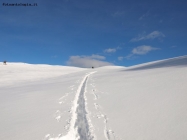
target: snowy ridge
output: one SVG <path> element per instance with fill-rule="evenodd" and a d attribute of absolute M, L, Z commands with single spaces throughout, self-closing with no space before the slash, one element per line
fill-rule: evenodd
<path fill-rule="evenodd" d="M 94 96 L 99 94 L 99 100 L 94 104 L 96 109 L 100 106 L 103 108 L 100 116 L 98 117 L 105 119 L 103 114 L 107 114 L 107 118 L 109 119 L 109 124 L 107 121 L 107 128 L 104 130 L 112 130 L 118 134 L 119 139 L 130 140 L 138 140 L 136 139 L 147 140 L 168 139 L 172 140 L 181 139 L 186 139 L 187 137 L 186 130 L 187 126 L 186 119 L 187 111 L 186 102 L 187 98 L 186 94 L 187 88 L 187 72 L 186 74 L 187 66 L 187 56 L 176 58 L 167 60 L 163 60 L 159 62 L 152 62 L 148 64 L 142 64 L 147 67 L 135 66 L 137 67 L 136 71 L 125 69 L 107 70 L 98 71 L 94 76 L 95 81 L 94 87 L 96 87 L 93 94 Z M 109 131 L 105 131 L 105 138 L 112 140 L 112 135 L 107 135 Z M 92 120 L 92 124 L 96 126 L 100 125 L 99 121 L 94 118 L 95 122 Z M 103 136 L 97 131 L 94 133 L 101 138 Z"/>
<path fill-rule="evenodd" d="M 127 68 L 127 70 L 138 70 L 151 69 L 156 68 L 171 67 L 178 67 L 187 66 L 187 55 L 183 56 L 172 58 L 161 60 L 150 62 L 146 63 L 133 66 Z"/>

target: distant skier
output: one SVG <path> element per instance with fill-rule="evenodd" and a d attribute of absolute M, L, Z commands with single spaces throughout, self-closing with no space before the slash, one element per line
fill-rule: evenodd
<path fill-rule="evenodd" d="M 3 64 L 6 65 L 7 61 L 4 61 Z"/>
<path fill-rule="evenodd" d="M 93 69 L 94 69 L 93 65 L 92 68 Z"/>

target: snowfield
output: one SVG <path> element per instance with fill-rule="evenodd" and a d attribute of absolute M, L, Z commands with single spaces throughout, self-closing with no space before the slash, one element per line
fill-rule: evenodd
<path fill-rule="evenodd" d="M 0 75 L 1 79 L 0 80 L 0 86 L 9 85 L 13 84 L 14 86 L 17 82 L 21 83 L 20 82 L 30 81 L 48 78 L 52 77 L 56 77 L 62 75 L 79 71 L 84 70 L 83 68 L 71 67 L 64 66 L 60 66 L 56 65 L 57 66 L 45 65 L 38 64 L 32 65 L 34 64 L 20 63 L 9 63 L 6 66 L 1 63 L 0 68 Z"/>
<path fill-rule="evenodd" d="M 92 69 L 85 69 L 72 67 L 41 65 L 33 65 L 21 63 L 9 63 L 6 65 L 0 65 L 0 140 L 186 140 L 187 138 L 187 56 L 180 57 L 147 63 L 130 67 L 108 66 Z"/>

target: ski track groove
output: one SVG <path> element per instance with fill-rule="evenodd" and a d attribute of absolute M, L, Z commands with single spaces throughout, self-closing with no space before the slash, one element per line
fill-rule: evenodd
<path fill-rule="evenodd" d="M 92 72 L 86 74 L 80 84 L 77 90 L 74 101 L 73 100 L 73 105 L 71 109 L 71 118 L 72 119 L 68 120 L 68 125 L 64 127 L 67 128 L 68 126 L 69 130 L 68 132 L 65 136 L 59 135 L 58 137 L 54 138 L 51 137 L 50 134 L 47 134 L 46 137 L 47 140 L 93 140 L 94 138 L 94 137 L 91 132 L 92 132 L 91 127 L 92 127 L 91 120 L 88 118 L 87 113 L 88 115 L 86 97 L 85 95 L 87 82 L 90 75 L 96 72 Z M 65 97 L 61 97 L 61 101 L 63 98 Z M 64 96 L 68 96 L 68 94 Z M 72 88 L 72 86 L 69 87 Z M 57 112 L 58 114 L 58 111 Z"/>
<path fill-rule="evenodd" d="M 89 76 L 96 72 L 91 72 L 84 77 L 79 86 L 73 102 L 72 101 L 73 105 L 70 112 L 72 115 L 71 114 L 71 119 L 67 120 L 67 125 L 63 127 L 67 130 L 68 128 L 69 130 L 65 136 L 62 136 L 62 134 L 59 134 L 58 137 L 54 138 L 52 138 L 50 134 L 48 134 L 45 136 L 45 140 L 94 140 L 95 138 L 93 134 L 92 135 L 93 130 L 90 129 L 94 126 L 91 124 L 91 120 L 90 120 L 87 115 L 88 113 L 87 108 L 86 95 L 85 97 L 87 83 Z M 104 135 L 106 140 L 120 140 L 122 139 L 115 135 L 114 131 L 110 130 L 108 126 L 108 119 L 107 115 L 103 114 L 100 109 L 101 107 L 99 104 L 95 103 L 94 104 L 95 108 L 98 112 L 98 115 L 96 115 L 98 119 L 103 118 L 104 126 Z M 59 122 L 61 118 L 61 113 L 58 109 L 56 112 L 56 116 L 57 115 L 55 119 Z M 98 100 L 98 96 L 95 89 L 93 89 L 92 92 L 92 93 L 94 96 L 94 100 Z M 64 98 L 65 98 L 70 94 L 68 93 L 67 93 L 59 99 L 61 103 L 60 104 L 63 102 Z M 91 84 L 93 88 L 96 88 L 94 84 Z M 74 86 L 75 85 L 71 86 L 70 85 L 71 91 Z M 105 93 L 101 91 L 100 91 L 98 92 Z"/>
<path fill-rule="evenodd" d="M 85 93 L 86 83 L 88 79 L 88 76 L 87 76 L 81 88 L 81 90 L 79 95 L 78 102 L 77 101 L 78 105 L 76 111 L 77 115 L 77 119 L 75 125 L 77 128 L 77 129 L 79 136 L 80 140 L 92 140 L 93 138 L 93 136 L 91 136 L 89 128 L 90 127 L 88 121 L 86 113 L 87 114 L 86 108 Z"/>
<path fill-rule="evenodd" d="M 87 82 L 90 75 L 94 73 L 94 72 L 90 73 L 87 73 L 87 74 L 84 78 L 80 86 L 80 90 L 79 93 L 77 93 L 78 98 L 74 100 L 76 101 L 74 102 L 77 102 L 76 110 L 75 114 L 76 116 L 76 120 L 74 124 L 74 128 L 77 130 L 78 138 L 80 140 L 93 140 L 94 137 L 93 136 L 91 133 L 90 127 L 91 127 L 90 119 L 87 116 L 88 112 L 87 111 L 86 103 L 86 99 L 85 95 Z"/>

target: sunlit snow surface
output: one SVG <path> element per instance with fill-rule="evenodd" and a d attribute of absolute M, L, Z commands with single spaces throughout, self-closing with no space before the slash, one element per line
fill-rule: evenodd
<path fill-rule="evenodd" d="M 55 65 L 57 66 L 45 65 L 38 64 L 36 65 L 24 63 L 8 63 L 7 65 L 3 65 L 3 63 L 1 63 L 0 66 L 0 86 L 9 85 L 14 84 L 18 82 L 33 81 L 47 78 L 60 76 L 66 74 L 83 70 L 85 69 L 73 67 L 61 66 Z"/>
<path fill-rule="evenodd" d="M 143 64 L 127 68 L 114 66 L 109 66 L 93 69 L 83 69 L 67 67 L 53 66 L 47 66 L 49 69 L 40 65 L 16 64 L 0 65 L 0 84 L 0 119 L 0 139 L 5 140 L 76 140 L 80 139 L 91 140 L 179 140 L 187 140 L 187 134 L 186 132 L 187 128 L 187 56 L 175 58 Z"/>

